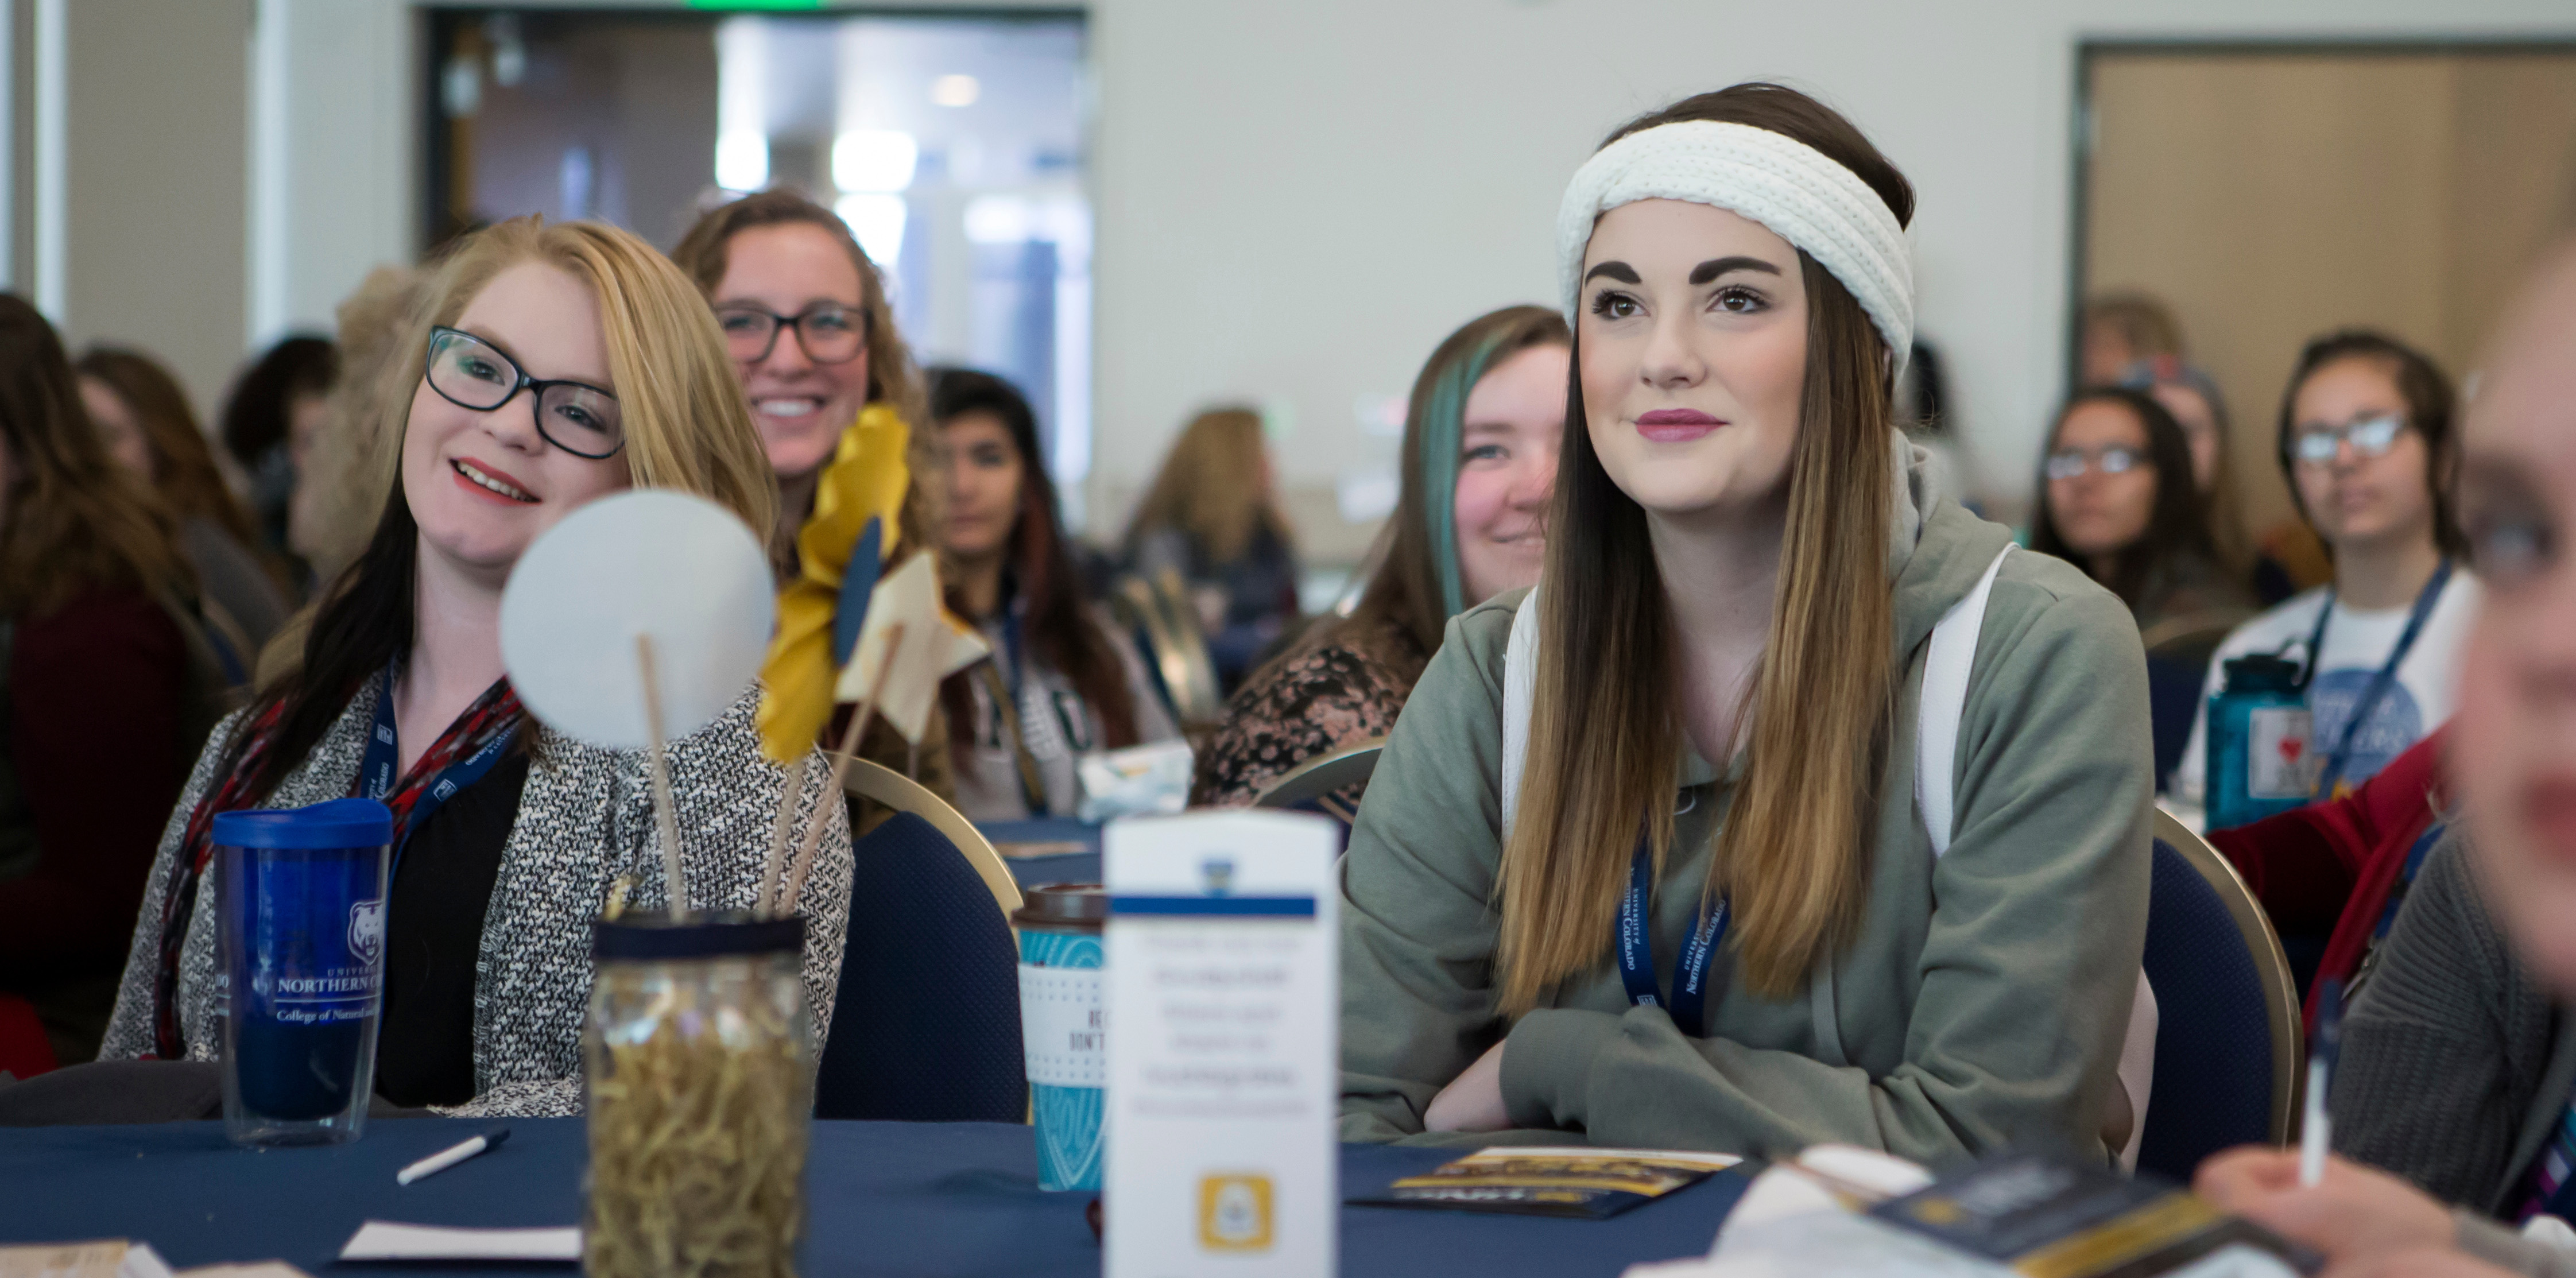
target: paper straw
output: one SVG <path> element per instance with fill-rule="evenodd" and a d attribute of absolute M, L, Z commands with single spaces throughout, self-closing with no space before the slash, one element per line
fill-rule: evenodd
<path fill-rule="evenodd" d="M 904 630 L 903 622 L 888 624 L 883 660 L 867 696 L 854 714 L 840 741 L 825 793 L 828 799 L 841 793 L 854 758 L 855 748 L 877 705 L 888 677 L 892 671 Z M 828 822 L 818 817 L 809 827 L 791 872 L 780 907 L 782 912 L 793 912 Z"/>
<path fill-rule="evenodd" d="M 778 895 L 786 865 L 786 854 L 792 831 L 794 815 L 802 794 L 808 757 L 801 755 L 786 765 L 786 776 L 760 883 L 757 910 L 766 917 L 780 914 Z"/>
<path fill-rule="evenodd" d="M 673 797 L 667 766 L 664 719 L 656 674 L 655 651 L 649 634 L 638 634 L 636 642 L 649 737 L 648 759 L 654 795 L 656 816 L 663 855 L 671 917 L 676 922 L 685 919 L 690 911 L 682 868 Z"/>

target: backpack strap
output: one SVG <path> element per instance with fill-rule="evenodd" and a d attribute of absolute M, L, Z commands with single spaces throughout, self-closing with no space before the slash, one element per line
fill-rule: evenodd
<path fill-rule="evenodd" d="M 2008 543 L 1986 570 L 1975 588 L 1944 615 L 1930 637 L 1919 704 L 1915 798 L 1936 858 L 1946 854 L 1953 837 L 1956 814 L 1953 772 L 1974 656 L 1992 586 L 2012 545 Z M 2143 970 L 2136 979 L 2131 1012 L 2115 1074 L 2130 1101 L 2131 1124 L 2118 1154 L 2124 1170 L 2134 1170 L 2151 1095 L 2154 1053 L 2159 1021 L 2157 1001 Z"/>
<path fill-rule="evenodd" d="M 1513 823 L 1528 748 L 1539 644 L 1539 599 L 1542 586 L 1534 586 L 1521 603 L 1507 640 L 1503 686 L 1500 827 L 1501 841 L 1507 843 Z"/>
<path fill-rule="evenodd" d="M 1914 787 L 1915 801 L 1937 857 L 1945 855 L 1953 838 L 1955 817 L 1954 767 L 1974 657 L 1992 586 L 2013 545 L 2008 542 L 1986 569 L 1974 588 L 1943 615 L 1930 635 L 1918 708 L 1918 733 Z"/>

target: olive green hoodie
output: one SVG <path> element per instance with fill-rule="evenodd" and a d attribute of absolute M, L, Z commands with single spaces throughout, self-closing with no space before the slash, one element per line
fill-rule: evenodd
<path fill-rule="evenodd" d="M 1509 1023 L 1494 1006 L 1502 687 L 1506 641 L 1525 592 L 1506 593 L 1457 617 L 1394 728 L 1353 831 L 1343 881 L 1342 1139 L 1482 1144 L 1582 1139 L 1613 1146 L 1698 1148 L 1757 1155 L 1823 1141 L 1850 1142 L 1938 1165 L 2018 1142 L 2101 1151 L 2100 1126 L 2128 1019 L 2145 933 L 2153 783 L 2144 661 L 2133 620 L 2118 600 L 2064 561 L 2021 550 L 2004 558 L 1979 635 L 1955 758 L 1955 839 L 1937 862 L 1913 797 L 1916 720 L 1927 638 L 1943 613 L 1972 590 L 2010 534 L 1931 491 L 1918 456 L 1900 480 L 1892 556 L 1898 701 L 1883 777 L 1865 916 L 1852 942 L 1811 977 L 1806 996 L 1771 1002 L 1731 986 L 1729 942 L 1715 961 L 1705 1039 L 1683 1037 L 1664 1009 L 1630 1005 L 1604 933 L 1599 966 L 1554 988 L 1538 1008 Z M 1652 898 L 1650 933 L 1659 984 L 1690 925 L 1709 872 L 1714 836 L 1741 775 L 1741 754 L 1723 775 L 1685 747 L 1676 794 L 1676 842 Z M 1501 1091 L 1517 1133 L 1424 1136 L 1421 1116 L 1438 1091 L 1505 1033 Z"/>

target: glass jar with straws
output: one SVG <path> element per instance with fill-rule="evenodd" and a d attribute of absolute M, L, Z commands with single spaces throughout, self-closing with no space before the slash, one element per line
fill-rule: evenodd
<path fill-rule="evenodd" d="M 590 1157 L 584 1269 L 593 1278 L 790 1278 L 803 1221 L 803 1183 L 816 1053 L 800 975 L 804 920 L 730 912 L 674 923 L 667 915 L 631 913 L 594 925 L 595 979 L 586 1044 Z"/>

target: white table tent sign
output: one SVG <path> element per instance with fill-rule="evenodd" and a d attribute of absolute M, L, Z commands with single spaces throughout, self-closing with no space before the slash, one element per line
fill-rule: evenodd
<path fill-rule="evenodd" d="M 1105 1278 L 1182 1278 L 1198 1274 L 1255 1278 L 1324 1278 L 1336 1271 L 1339 959 L 1334 827 L 1320 816 L 1241 810 L 1132 819 L 1111 823 L 1105 835 L 1107 1059 Z"/>

